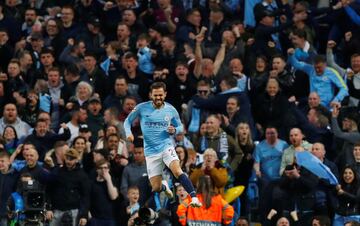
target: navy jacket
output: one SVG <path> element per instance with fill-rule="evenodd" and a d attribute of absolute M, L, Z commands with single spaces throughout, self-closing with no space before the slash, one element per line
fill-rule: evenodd
<path fill-rule="evenodd" d="M 0 218 L 6 217 L 7 215 L 7 202 L 11 194 L 12 193 L 16 191 L 17 184 L 19 176 L 19 173 L 12 168 L 11 168 L 7 174 L 4 174 L 0 173 Z"/>
<path fill-rule="evenodd" d="M 61 140 L 65 141 L 69 139 L 71 136 L 70 130 L 68 129 L 64 129 L 64 133 L 62 134 L 58 134 L 51 132 L 47 132 L 44 137 L 40 137 L 36 135 L 36 131 L 34 130 L 32 134 L 27 137 L 24 142 L 26 143 L 29 142 L 33 144 L 38 152 L 39 156 L 39 161 L 43 161 L 45 155 L 48 150 L 52 149 L 56 141 L 60 141 Z"/>

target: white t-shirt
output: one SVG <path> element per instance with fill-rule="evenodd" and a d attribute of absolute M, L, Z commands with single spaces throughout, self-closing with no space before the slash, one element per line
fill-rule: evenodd
<path fill-rule="evenodd" d="M 71 146 L 72 142 L 73 141 L 75 137 L 79 136 L 79 126 L 76 126 L 71 123 L 71 121 L 70 121 L 67 123 L 66 124 L 69 129 L 71 133 L 71 136 L 69 140 L 67 140 L 68 145 Z M 59 132 L 57 133 L 62 134 L 64 132 L 63 128 L 60 128 Z"/>

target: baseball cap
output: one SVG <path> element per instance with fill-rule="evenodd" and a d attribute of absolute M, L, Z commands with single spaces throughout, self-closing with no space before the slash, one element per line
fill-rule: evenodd
<path fill-rule="evenodd" d="M 255 15 L 256 21 L 260 21 L 261 20 L 265 17 L 267 17 L 265 16 L 273 17 L 275 16 L 273 12 L 269 10 L 257 10 L 259 11 L 255 12 Z"/>
<path fill-rule="evenodd" d="M 100 19 L 96 17 L 90 17 L 87 22 L 88 23 L 98 27 L 102 24 L 100 24 Z"/>
<path fill-rule="evenodd" d="M 90 131 L 90 130 L 87 124 L 81 124 L 79 127 L 79 132 L 85 132 L 85 133 Z"/>
<path fill-rule="evenodd" d="M 92 96 L 89 100 L 89 104 L 90 103 L 96 102 L 101 103 L 101 102 L 100 98 L 96 96 Z"/>

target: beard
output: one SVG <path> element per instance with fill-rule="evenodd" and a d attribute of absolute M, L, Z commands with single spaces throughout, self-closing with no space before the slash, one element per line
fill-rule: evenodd
<path fill-rule="evenodd" d="M 159 108 L 160 107 L 164 104 L 164 100 L 163 99 L 159 99 L 157 100 L 153 100 L 153 105 Z"/>

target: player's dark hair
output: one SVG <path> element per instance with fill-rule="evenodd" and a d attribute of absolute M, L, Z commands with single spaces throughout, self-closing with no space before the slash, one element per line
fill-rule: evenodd
<path fill-rule="evenodd" d="M 151 93 L 154 89 L 158 89 L 163 88 L 164 91 L 166 91 L 166 84 L 163 82 L 154 82 L 150 87 L 150 89 Z"/>

